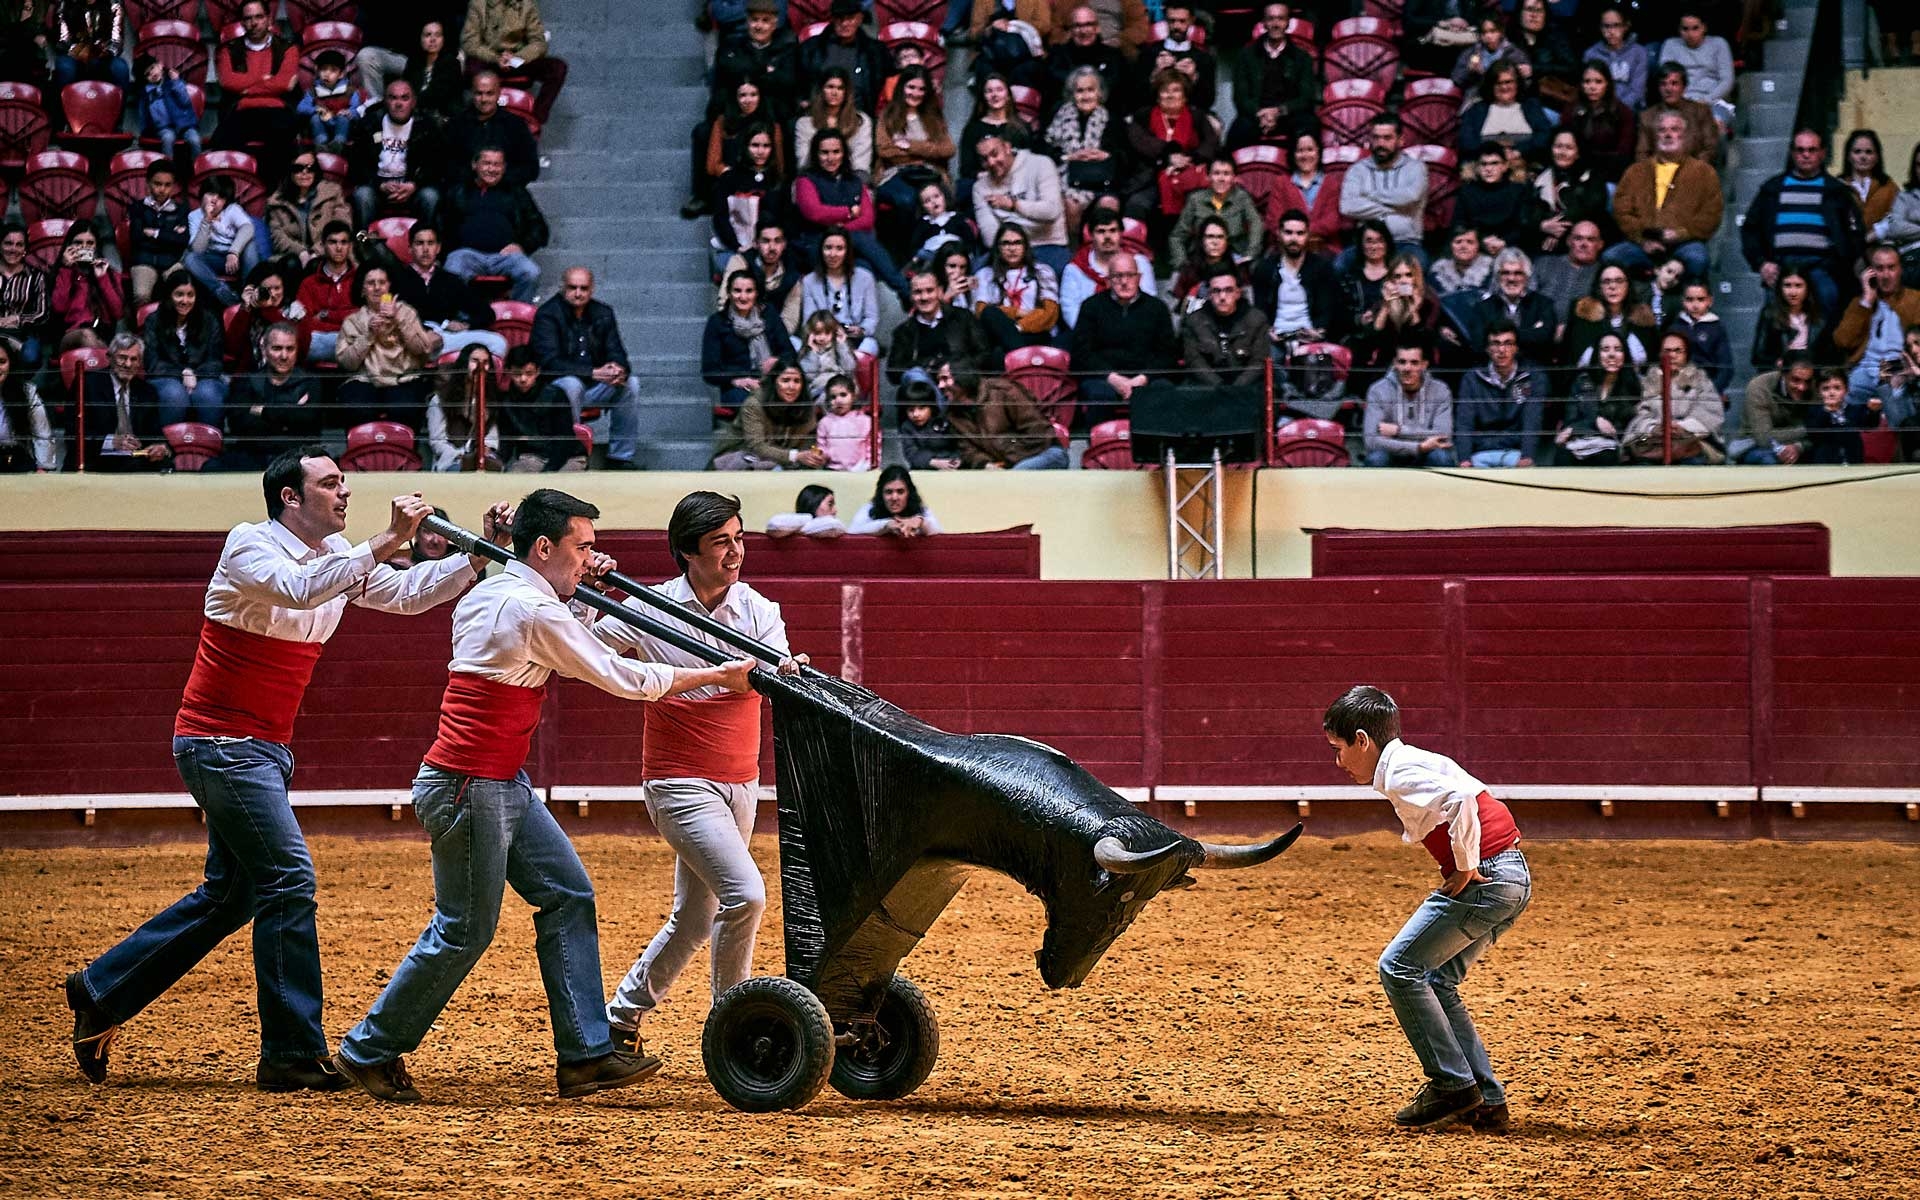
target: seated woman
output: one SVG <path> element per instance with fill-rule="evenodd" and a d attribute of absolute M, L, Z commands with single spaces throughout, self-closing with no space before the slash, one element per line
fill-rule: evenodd
<path fill-rule="evenodd" d="M 49 285 L 45 274 L 27 261 L 29 242 L 25 226 L 9 221 L 0 225 L 0 335 L 13 340 L 19 348 L 19 357 L 24 369 L 37 369 L 43 356 L 40 339 L 50 310 Z"/>
<path fill-rule="evenodd" d="M 908 296 L 908 283 L 874 233 L 876 221 L 874 195 L 848 166 L 846 138 L 836 130 L 825 130 L 815 135 L 810 151 L 811 166 L 794 182 L 794 203 L 805 232 L 804 242 L 811 250 L 825 230 L 836 227 L 844 230 L 856 256 L 878 279 L 905 300 Z"/>
<path fill-rule="evenodd" d="M 933 274 L 943 282 L 942 302 L 971 312 L 975 304 L 976 279 L 973 272 L 971 256 L 957 246 L 949 246 L 940 252 L 931 268 Z"/>
<path fill-rule="evenodd" d="M 875 196 L 897 215 L 897 224 L 889 227 L 889 236 L 896 242 L 910 224 L 919 188 L 932 179 L 948 182 L 955 146 L 945 121 L 943 100 L 929 71 L 923 66 L 909 66 L 898 74 L 893 95 L 879 116 L 875 138 Z"/>
<path fill-rule="evenodd" d="M 1909 172 L 1905 187 L 1895 196 L 1888 214 L 1869 231 L 1874 239 L 1890 242 L 1901 252 L 1903 283 L 1910 288 L 1920 288 L 1920 144 L 1916 144 L 1910 159 Z"/>
<path fill-rule="evenodd" d="M 1100 196 L 1113 194 L 1123 175 L 1127 144 L 1124 125 L 1108 108 L 1107 82 L 1097 69 L 1087 65 L 1072 72 L 1065 82 L 1066 101 L 1055 112 L 1046 129 L 1046 150 L 1059 164 L 1062 199 L 1066 223 L 1070 229 L 1080 229 L 1085 210 Z"/>
<path fill-rule="evenodd" d="M 823 312 L 831 314 L 856 352 L 878 356 L 879 348 L 875 334 L 880 318 L 874 275 L 854 262 L 850 238 L 844 229 L 833 227 L 823 233 L 815 258 L 817 266 L 800 280 L 802 321 L 810 321 L 815 315 Z"/>
<path fill-rule="evenodd" d="M 1349 268 L 1339 275 L 1348 308 L 1348 327 L 1358 329 L 1372 328 L 1380 311 L 1391 266 L 1389 261 L 1394 244 L 1390 232 L 1381 221 L 1367 220 L 1360 223 L 1354 236 L 1357 251 Z"/>
<path fill-rule="evenodd" d="M 810 395 L 800 363 L 789 354 L 774 362 L 741 405 L 737 419 L 720 430 L 709 469 L 725 471 L 739 470 L 826 469 L 828 458 L 816 445 L 820 411 Z"/>
<path fill-rule="evenodd" d="M 1639 380 L 1630 361 L 1626 342 L 1618 332 L 1603 331 L 1584 356 L 1573 382 L 1561 427 L 1556 433 L 1554 466 L 1612 466 L 1621 460 L 1621 438 L 1634 417 L 1641 398 Z"/>
<path fill-rule="evenodd" d="M 1191 81 L 1180 71 L 1168 69 L 1157 73 L 1150 82 L 1157 102 L 1135 113 L 1128 123 L 1128 136 L 1135 168 L 1124 187 L 1125 214 L 1149 221 L 1150 226 L 1162 231 L 1169 227 L 1191 192 L 1207 185 L 1205 171 L 1198 164 L 1219 154 L 1222 142 L 1218 120 L 1212 114 L 1197 111 L 1190 105 Z"/>
<path fill-rule="evenodd" d="M 1197 226 L 1180 268 L 1171 282 L 1167 302 L 1176 315 L 1192 312 L 1206 303 L 1205 282 L 1222 269 L 1234 270 L 1243 266 L 1231 250 L 1231 233 L 1226 223 L 1217 217 L 1205 217 Z"/>
<path fill-rule="evenodd" d="M 759 385 L 761 373 L 777 360 L 794 356 L 797 350 L 779 315 L 761 303 L 758 279 L 747 270 L 736 271 L 726 279 L 727 306 L 707 318 L 702 340 L 701 373 L 707 383 L 721 391 L 713 413 L 717 421 L 733 418 L 751 391 Z"/>
<path fill-rule="evenodd" d="M 54 270 L 51 287 L 52 331 L 60 353 L 79 345 L 104 346 L 123 317 L 125 286 L 121 273 L 110 265 L 89 222 L 75 222 L 68 229 Z"/>
<path fill-rule="evenodd" d="M 266 331 L 276 323 L 285 322 L 298 326 L 305 310 L 293 296 L 286 269 L 277 259 L 259 264 L 247 277 L 240 292 L 240 303 L 223 314 L 225 363 L 230 371 L 246 373 L 264 369 L 266 364 L 264 340 Z M 299 339 L 299 358 L 306 361 L 307 343 L 303 332 Z"/>
<path fill-rule="evenodd" d="M 843 537 L 848 531 L 846 525 L 838 519 L 836 494 L 825 486 L 814 484 L 804 487 L 797 495 L 794 512 L 777 514 L 769 519 L 766 529 L 768 535 L 778 538 L 796 535 L 824 539 Z"/>
<path fill-rule="evenodd" d="M 907 468 L 896 464 L 883 469 L 879 476 L 873 498 L 849 524 L 849 532 L 858 535 L 884 535 L 910 538 L 938 534 L 941 530 L 932 510 L 922 500 Z"/>
<path fill-rule="evenodd" d="M 1507 42 L 1524 57 L 1527 65 L 1522 72 L 1532 86 L 1532 90 L 1548 104 L 1563 104 L 1575 94 L 1575 82 L 1579 64 L 1569 39 L 1558 24 L 1550 23 L 1547 0 L 1521 0 L 1512 7 L 1513 16 L 1507 31 Z"/>
<path fill-rule="evenodd" d="M 320 253 L 323 228 L 335 221 L 353 222 L 354 216 L 350 203 L 339 184 L 320 175 L 315 151 L 302 149 L 293 156 L 286 180 L 267 200 L 266 219 L 273 257 L 291 260 L 301 268 L 307 268 Z"/>
<path fill-rule="evenodd" d="M 874 128 L 873 120 L 860 110 L 854 96 L 849 72 L 844 67 L 831 67 L 825 71 L 815 86 L 807 110 L 795 121 L 793 142 L 801 157 L 795 168 L 796 172 L 811 168 L 813 139 L 819 132 L 831 129 L 844 135 L 849 169 L 863 181 L 869 177 L 872 169 Z"/>
<path fill-rule="evenodd" d="M 1477 157 L 1486 144 L 1495 143 L 1517 150 L 1532 163 L 1544 159 L 1554 120 L 1536 99 L 1523 96 L 1521 76 L 1515 65 L 1503 62 L 1489 70 L 1481 84 L 1479 100 L 1464 110 L 1460 119 L 1459 145 L 1462 155 Z"/>
<path fill-rule="evenodd" d="M 1531 254 L 1565 254 L 1571 229 L 1582 222 L 1593 222 L 1600 231 L 1603 246 L 1620 235 L 1611 215 L 1608 186 L 1599 169 L 1588 162 L 1578 135 L 1564 128 L 1554 131 L 1550 147 L 1550 165 L 1537 174 L 1529 191 L 1520 245 Z"/>
<path fill-rule="evenodd" d="M 223 332 L 220 321 L 202 301 L 195 281 L 184 269 L 177 268 L 164 276 L 157 291 L 162 298 L 158 307 L 148 319 L 143 332 L 146 376 L 158 395 L 160 428 L 189 419 L 220 428 L 228 385 L 223 375 Z"/>
<path fill-rule="evenodd" d="M 474 431 L 481 391 L 484 387 L 488 404 L 488 426 L 485 439 L 489 470 L 498 469 L 500 444 L 499 407 L 503 399 L 495 383 L 495 364 L 490 350 L 483 346 L 472 346 L 465 355 L 464 370 L 448 370 L 441 375 L 426 411 L 426 430 L 430 454 L 426 456 L 430 470 L 441 472 L 473 470 L 477 465 Z"/>
<path fill-rule="evenodd" d="M 409 54 L 403 76 L 413 86 L 417 107 L 443 122 L 461 110 L 465 90 L 464 73 L 458 58 L 458 49 L 448 51 L 445 24 L 437 20 L 429 20 L 422 25 L 419 48 Z"/>
<path fill-rule="evenodd" d="M 1808 352 L 1818 364 L 1837 361 L 1830 337 L 1830 324 L 1821 309 L 1807 272 L 1800 267 L 1785 267 L 1779 272 L 1773 292 L 1761 312 L 1751 354 L 1751 363 L 1759 371 L 1777 370 L 1787 354 L 1797 351 Z"/>
<path fill-rule="evenodd" d="M 1467 93 L 1482 85 L 1486 77 L 1498 66 L 1507 66 L 1514 69 L 1517 77 L 1524 77 L 1521 73 L 1532 74 L 1532 65 L 1525 51 L 1508 40 L 1505 27 L 1497 12 L 1481 16 L 1477 24 L 1478 42 L 1463 48 L 1457 58 L 1451 76 L 1453 83 Z"/>
<path fill-rule="evenodd" d="M 1427 289 L 1424 270 L 1415 256 L 1403 253 L 1394 255 L 1372 321 L 1356 328 L 1347 387 L 1351 393 L 1362 394 L 1392 365 L 1396 350 L 1411 339 L 1431 345 L 1441 315 L 1438 299 Z"/>
<path fill-rule="evenodd" d="M 706 148 L 694 181 L 696 196 L 708 197 L 714 184 L 730 168 L 745 160 L 747 151 L 747 139 L 754 130 L 770 127 L 774 144 L 771 159 L 784 173 L 787 156 L 778 115 L 766 110 L 760 85 L 751 80 L 741 80 L 721 115 L 712 124 Z"/>
<path fill-rule="evenodd" d="M 1034 261 L 1028 236 L 1021 227 L 1008 223 L 998 229 L 990 263 L 974 275 L 974 310 L 988 336 L 1002 352 L 1050 342 L 1060 319 L 1058 278 L 1048 265 Z"/>
<path fill-rule="evenodd" d="M 1475 296 L 1486 290 L 1491 281 L 1492 257 L 1483 253 L 1481 240 L 1477 228 L 1456 224 L 1450 235 L 1448 256 L 1435 261 L 1428 278 L 1429 285 L 1441 297 L 1462 293 Z"/>
<path fill-rule="evenodd" d="M 363 304 L 344 320 L 336 350 L 336 362 L 352 376 L 340 385 L 336 402 L 349 426 L 377 420 L 393 420 L 418 432 L 424 431 L 431 370 L 442 348 L 441 336 L 425 328 L 413 307 L 394 298 L 386 268 L 370 265 L 362 270 L 359 285 Z"/>
<path fill-rule="evenodd" d="M 752 249 L 760 222 L 766 221 L 788 228 L 788 185 L 774 157 L 777 130 L 763 122 L 747 132 L 744 140 L 745 152 L 741 161 L 730 167 L 716 180 L 711 200 L 710 271 L 716 278 L 733 256 Z"/>
<path fill-rule="evenodd" d="M 1621 174 L 1633 161 L 1637 135 L 1637 121 L 1632 111 L 1618 99 L 1612 74 L 1601 64 L 1590 61 L 1582 68 L 1579 96 L 1561 111 L 1560 129 L 1575 133 L 1604 183 L 1616 183 Z"/>
<path fill-rule="evenodd" d="M 61 455 L 45 407 L 20 358 L 17 343 L 0 335 L 0 473 L 52 472 L 60 469 Z"/>
<path fill-rule="evenodd" d="M 1505 147 L 1493 142 L 1481 147 L 1473 176 L 1457 192 L 1454 220 L 1459 224 L 1477 229 L 1487 253 L 1495 256 L 1521 234 L 1528 198 L 1528 188 L 1510 177 L 1508 156 Z"/>
<path fill-rule="evenodd" d="M 1690 342 L 1683 332 L 1673 331 L 1662 336 L 1659 362 L 1644 373 L 1641 379 L 1642 398 L 1623 438 L 1622 459 L 1657 465 L 1666 460 L 1669 427 L 1663 423 L 1663 391 L 1671 391 L 1671 462 L 1678 465 L 1697 465 L 1723 462 L 1726 454 L 1721 439 L 1726 406 L 1704 371 L 1690 360 Z"/>
<path fill-rule="evenodd" d="M 1595 278 L 1590 295 L 1574 302 L 1563 340 L 1563 362 L 1578 364 L 1604 333 L 1614 333 L 1621 337 L 1634 371 L 1643 370 L 1650 360 L 1658 330 L 1652 311 L 1646 304 L 1635 302 L 1629 277 L 1623 268 L 1610 264 L 1602 267 Z"/>

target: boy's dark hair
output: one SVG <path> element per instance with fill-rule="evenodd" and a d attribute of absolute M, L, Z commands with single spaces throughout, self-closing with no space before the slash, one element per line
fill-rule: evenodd
<path fill-rule="evenodd" d="M 231 178 L 224 175 L 215 175 L 203 178 L 199 182 L 200 193 L 204 196 L 209 193 L 219 196 L 230 204 L 235 198 L 235 187 Z"/>
<path fill-rule="evenodd" d="M 432 223 L 424 221 L 418 221 L 409 228 L 407 236 L 409 245 L 423 234 L 430 233 L 440 238 L 440 232 Z"/>
<path fill-rule="evenodd" d="M 812 516 L 820 505 L 827 499 L 834 495 L 832 489 L 816 484 L 805 486 L 798 494 L 795 504 L 795 512 Z"/>
<path fill-rule="evenodd" d="M 739 498 L 702 490 L 690 493 L 678 503 L 670 519 L 668 529 L 669 546 L 678 567 L 684 572 L 687 568 L 689 555 L 698 552 L 700 540 L 707 534 L 722 527 L 740 516 L 741 506 Z"/>
<path fill-rule="evenodd" d="M 147 83 L 146 77 L 149 70 L 156 62 L 155 56 L 149 53 L 137 55 L 133 62 L 132 73 L 132 78 L 143 86 Z"/>
<path fill-rule="evenodd" d="M 504 360 L 504 364 L 507 370 L 512 370 L 528 365 L 537 365 L 539 361 L 532 348 L 529 344 L 521 344 L 509 348 Z"/>
<path fill-rule="evenodd" d="M 326 222 L 321 231 L 321 238 L 323 242 L 337 234 L 344 234 L 351 238 L 353 234 L 353 227 L 346 221 L 340 220 Z"/>
<path fill-rule="evenodd" d="M 310 458 L 331 458 L 331 453 L 325 446 L 318 444 L 307 444 L 283 452 L 270 461 L 262 476 L 263 490 L 267 514 L 270 519 L 279 517 L 286 507 L 281 495 L 282 489 L 290 488 L 304 498 L 304 473 L 303 460 Z"/>
<path fill-rule="evenodd" d="M 513 548 L 516 558 L 526 559 L 536 541 L 543 536 L 557 544 L 566 533 L 573 518 L 597 519 L 601 513 L 596 506 L 555 489 L 542 488 L 534 490 L 521 500 L 514 513 Z"/>
<path fill-rule="evenodd" d="M 346 60 L 343 54 L 336 50 L 323 50 L 315 56 L 314 63 L 316 71 L 329 68 L 339 69 L 344 72 L 346 65 Z"/>
<path fill-rule="evenodd" d="M 178 180 L 178 169 L 170 159 L 160 158 L 150 162 L 145 171 L 144 176 L 149 184 L 157 177 L 162 175 L 171 176 Z"/>
<path fill-rule="evenodd" d="M 1483 333 L 1483 345 L 1490 341 L 1493 336 L 1510 334 L 1518 336 L 1518 328 L 1513 322 L 1504 318 L 1497 318 L 1487 323 Z"/>
<path fill-rule="evenodd" d="M 1352 688 L 1331 704 L 1323 716 L 1323 729 L 1345 743 L 1353 744 L 1357 734 L 1364 731 L 1376 746 L 1383 746 L 1400 736 L 1400 713 L 1394 699 L 1383 690 L 1369 685 L 1360 685 Z"/>
<path fill-rule="evenodd" d="M 1839 382 L 1851 386 L 1850 374 L 1845 368 L 1829 367 L 1819 372 L 1816 382 L 1816 390 L 1829 382 Z"/>
<path fill-rule="evenodd" d="M 1109 225 L 1116 225 L 1124 229 L 1124 219 L 1122 211 L 1117 207 L 1109 203 L 1097 203 L 1088 210 L 1082 222 L 1083 237 L 1089 238 L 1096 229 Z"/>
<path fill-rule="evenodd" d="M 896 394 L 896 402 L 905 420 L 905 410 L 912 407 L 923 406 L 934 410 L 937 414 L 939 406 L 937 389 L 928 381 L 916 378 L 903 384 Z"/>

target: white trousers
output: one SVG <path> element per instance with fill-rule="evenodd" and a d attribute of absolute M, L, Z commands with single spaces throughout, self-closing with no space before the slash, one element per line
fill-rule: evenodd
<path fill-rule="evenodd" d="M 644 799 L 653 823 L 677 855 L 673 907 L 666 922 L 624 978 L 606 1011 L 610 1025 L 633 1030 L 660 1003 L 698 949 L 711 939 L 711 993 L 714 998 L 750 976 L 758 929 L 766 904 L 765 885 L 748 848 L 758 801 L 758 783 L 724 784 L 692 777 L 646 782 Z"/>

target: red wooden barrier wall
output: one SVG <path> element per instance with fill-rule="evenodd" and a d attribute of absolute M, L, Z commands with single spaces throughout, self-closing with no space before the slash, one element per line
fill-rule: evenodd
<path fill-rule="evenodd" d="M 761 580 L 762 589 L 786 606 L 795 645 L 831 671 L 845 667 L 881 693 L 943 728 L 1016 732 L 1055 744 L 1116 786 L 1338 783 L 1317 724 L 1325 703 L 1354 681 L 1378 682 L 1402 699 L 1409 738 L 1460 756 L 1481 777 L 1511 783 L 1912 787 L 1920 774 L 1920 579 L 1559 578 L 1248 581 L 1223 583 Z M 0 583 L 0 790 L 12 793 L 178 791 L 167 742 L 198 629 L 199 584 L 122 587 Z M 295 737 L 299 788 L 404 788 L 432 735 L 447 655 L 449 608 L 416 619 L 352 610 L 319 667 Z M 530 772 L 540 784 L 633 785 L 639 738 L 636 710 L 579 684 L 557 687 Z"/>

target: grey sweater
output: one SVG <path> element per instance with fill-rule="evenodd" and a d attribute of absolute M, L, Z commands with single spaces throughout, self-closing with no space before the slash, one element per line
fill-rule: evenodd
<path fill-rule="evenodd" d="M 1383 221 L 1396 242 L 1417 242 L 1422 238 L 1425 200 L 1427 191 L 1427 170 L 1425 164 L 1402 153 L 1389 165 L 1381 167 L 1370 156 L 1350 165 L 1342 184 L 1339 208 L 1342 216 L 1358 222 L 1372 219 Z"/>
<path fill-rule="evenodd" d="M 1451 437 L 1453 432 L 1453 396 L 1447 387 L 1429 374 L 1419 392 L 1410 398 L 1391 372 L 1368 389 L 1364 423 L 1364 447 L 1369 453 L 1378 450 L 1395 455 L 1412 455 L 1420 452 L 1420 443 L 1430 436 Z M 1382 422 L 1399 426 L 1395 435 L 1387 436 L 1379 432 Z"/>

